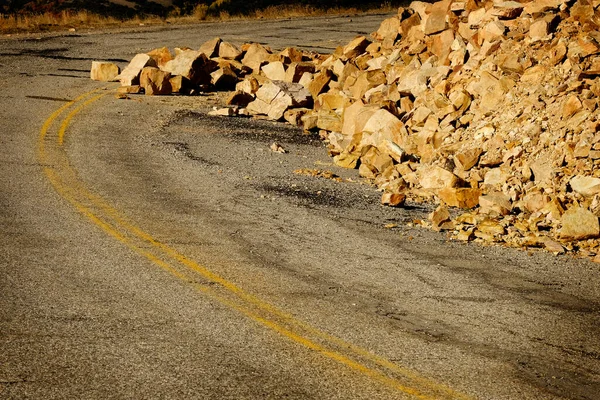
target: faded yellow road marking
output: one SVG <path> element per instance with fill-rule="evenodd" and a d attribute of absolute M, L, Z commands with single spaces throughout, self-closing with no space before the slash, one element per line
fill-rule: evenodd
<path fill-rule="evenodd" d="M 45 122 L 40 131 L 38 152 L 40 160 L 45 167 L 44 172 L 57 192 L 93 223 L 109 235 L 158 266 L 180 279 L 190 282 L 200 291 L 223 304 L 243 314 L 252 320 L 307 348 L 318 352 L 323 355 L 413 398 L 424 399 L 468 399 L 469 397 L 421 376 L 416 372 L 373 354 L 366 350 L 328 334 L 298 320 L 268 303 L 245 291 L 233 283 L 187 257 L 131 223 L 101 197 L 88 190 L 70 165 L 63 145 L 67 131 L 74 117 L 89 105 L 103 97 L 108 93 L 94 96 L 97 90 L 84 94 L 55 111 Z M 206 285 L 195 283 L 196 279 L 190 275 L 192 271 L 221 288 L 221 292 Z M 70 107 L 75 107 L 58 123 L 58 129 L 53 136 L 50 129 L 57 119 Z"/>

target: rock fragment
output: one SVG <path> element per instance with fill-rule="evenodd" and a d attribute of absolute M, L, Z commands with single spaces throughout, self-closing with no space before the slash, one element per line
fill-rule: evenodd
<path fill-rule="evenodd" d="M 106 82 L 114 81 L 119 74 L 120 70 L 116 64 L 108 62 L 93 61 L 90 73 L 91 80 Z"/>

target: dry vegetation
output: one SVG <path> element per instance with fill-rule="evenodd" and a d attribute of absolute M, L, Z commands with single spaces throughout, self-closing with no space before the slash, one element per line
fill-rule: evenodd
<path fill-rule="evenodd" d="M 110 28 L 128 26 L 195 23 L 205 21 L 216 21 L 250 19 L 272 19 L 324 15 L 355 14 L 365 12 L 354 8 L 335 8 L 326 10 L 304 5 L 271 6 L 264 9 L 255 10 L 246 15 L 232 15 L 225 11 L 221 11 L 218 15 L 212 15 L 207 5 L 198 5 L 190 15 L 179 15 L 176 11 L 164 18 L 155 16 L 143 17 L 136 17 L 124 20 L 113 17 L 103 16 L 87 11 L 64 11 L 56 13 L 47 12 L 40 14 L 8 15 L 0 13 L 0 33 L 5 34 L 52 31 L 76 29 Z M 390 12 L 395 11 L 395 7 L 385 5 L 375 9 L 367 10 L 367 12 Z"/>

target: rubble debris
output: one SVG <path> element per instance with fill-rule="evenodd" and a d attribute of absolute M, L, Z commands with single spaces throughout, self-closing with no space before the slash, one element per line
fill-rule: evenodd
<path fill-rule="evenodd" d="M 317 55 L 290 48 L 278 53 L 255 42 L 236 47 L 217 38 L 204 44 L 200 50 L 179 49 L 172 58 L 162 49 L 136 56 L 119 76 L 124 87 L 137 87 L 141 71 L 150 66 L 184 78 L 199 90 L 216 90 L 220 75 L 230 79 L 224 87 L 236 90 L 227 103 L 246 105 L 249 113 L 274 120 L 283 120 L 320 133 L 336 166 L 359 169 L 359 174 L 380 188 L 384 205 L 400 206 L 407 199 L 440 204 L 425 224 L 437 229 L 448 229 L 456 240 L 501 243 L 511 246 L 544 248 L 556 254 L 573 251 L 600 259 L 600 234 L 597 221 L 600 214 L 600 68 L 600 3 L 586 0 L 502 1 L 442 1 L 431 3 L 415 1 L 384 21 L 371 38 L 360 36 L 328 55 Z M 451 213 L 449 207 L 464 209 Z"/>

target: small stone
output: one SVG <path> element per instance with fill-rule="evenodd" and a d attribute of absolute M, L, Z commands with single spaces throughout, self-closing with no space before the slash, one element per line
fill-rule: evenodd
<path fill-rule="evenodd" d="M 228 107 L 226 108 L 221 108 L 213 110 L 209 112 L 208 111 L 208 115 L 213 116 L 232 116 L 236 115 L 235 110 L 232 108 Z"/>
<path fill-rule="evenodd" d="M 406 198 L 405 194 L 400 193 L 396 193 L 384 192 L 381 201 L 382 205 L 386 205 L 392 207 L 400 207 L 404 205 Z"/>
<path fill-rule="evenodd" d="M 287 153 L 287 152 L 279 143 L 275 142 L 271 144 L 270 149 L 273 152 L 283 154 Z"/>
<path fill-rule="evenodd" d="M 138 94 L 142 93 L 142 89 L 140 85 L 133 85 L 131 86 L 122 86 L 117 88 L 117 93 L 122 94 Z"/>
<path fill-rule="evenodd" d="M 444 230 L 446 227 L 442 225 L 446 224 L 444 223 L 450 222 L 450 214 L 448 210 L 444 205 L 440 205 L 429 215 L 429 219 L 432 224 L 432 228 L 437 231 Z"/>

